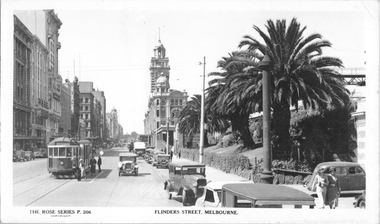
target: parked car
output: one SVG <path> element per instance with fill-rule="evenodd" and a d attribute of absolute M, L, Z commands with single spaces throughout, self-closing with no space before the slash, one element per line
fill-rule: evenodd
<path fill-rule="evenodd" d="M 25 160 L 27 161 L 34 160 L 35 159 L 34 152 L 32 151 L 25 151 Z"/>
<path fill-rule="evenodd" d="M 25 161 L 25 151 L 23 150 L 13 150 L 13 160 L 14 162 Z"/>
<path fill-rule="evenodd" d="M 363 193 L 355 197 L 354 207 L 356 208 L 365 209 L 366 207 L 366 192 L 364 189 Z"/>
<path fill-rule="evenodd" d="M 202 164 L 195 162 L 179 161 L 169 163 L 169 179 L 164 182 L 164 189 L 166 190 L 168 199 L 171 199 L 173 193 L 182 196 L 182 202 L 184 206 L 195 201 L 195 200 L 203 195 L 206 184 L 205 172 L 206 168 L 204 164 Z"/>
<path fill-rule="evenodd" d="M 221 198 L 221 207 L 265 208 L 314 208 L 315 205 L 314 198 L 308 194 L 299 190 L 287 186 L 281 185 L 277 185 L 257 183 L 232 183 L 223 185 L 222 189 Z"/>
<path fill-rule="evenodd" d="M 358 163 L 348 162 L 325 162 L 317 165 L 314 170 L 312 175 L 308 182 L 304 185 L 307 189 L 316 191 L 311 186 L 315 177 L 317 173 L 320 168 L 324 168 L 326 173 L 333 166 L 336 170 L 336 175 L 339 181 L 341 189 L 341 193 L 356 193 L 360 194 L 364 190 L 366 189 L 366 175 L 364 169 Z"/>
<path fill-rule="evenodd" d="M 118 173 L 120 177 L 123 174 L 133 174 L 136 176 L 138 176 L 138 170 L 137 159 L 137 155 L 133 153 L 120 153 L 119 156 L 118 169 Z"/>
<path fill-rule="evenodd" d="M 204 192 L 202 196 L 196 200 L 195 206 L 200 207 L 221 207 L 221 202 L 222 186 L 226 184 L 233 183 L 247 183 L 247 181 L 243 180 L 241 181 L 212 181 L 208 182 L 205 188 Z"/>
<path fill-rule="evenodd" d="M 40 148 L 36 150 L 35 149 L 34 154 L 35 158 L 47 158 L 47 150 L 42 148 Z"/>
<path fill-rule="evenodd" d="M 171 161 L 170 156 L 169 154 L 156 154 L 154 158 L 153 165 L 154 167 L 155 165 L 157 169 L 160 167 L 168 167 L 168 165 Z"/>

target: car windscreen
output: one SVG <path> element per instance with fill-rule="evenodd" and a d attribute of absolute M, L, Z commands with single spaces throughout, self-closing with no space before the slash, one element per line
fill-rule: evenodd
<path fill-rule="evenodd" d="M 182 175 L 191 175 L 195 174 L 204 175 L 205 173 L 205 168 L 203 167 L 183 167 L 182 170 Z"/>
<path fill-rule="evenodd" d="M 120 159 L 120 161 L 128 161 L 135 162 L 136 161 L 136 157 L 129 157 L 121 156 Z"/>

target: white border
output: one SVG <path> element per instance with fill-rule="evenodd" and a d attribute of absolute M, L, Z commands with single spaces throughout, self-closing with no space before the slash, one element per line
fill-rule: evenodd
<path fill-rule="evenodd" d="M 348 1 L 343 8 L 337 9 L 333 7 L 333 1 L 308 1 L 305 8 L 305 1 L 250 1 L 246 0 L 236 1 L 229 0 L 215 1 L 176 1 L 172 0 L 148 1 L 125 1 L 121 0 L 107 1 L 96 0 L 68 1 L 36 1 L 3 0 L 1 6 L 1 124 L 1 222 L 18 222 L 59 223 L 63 222 L 76 223 L 82 222 L 87 223 L 114 223 L 118 222 L 137 223 L 244 223 L 268 223 L 280 221 L 284 223 L 337 223 L 341 222 L 350 223 L 379 223 L 379 217 L 379 113 L 379 1 L 368 1 L 360 2 Z M 69 218 L 54 218 L 42 215 L 32 215 L 28 212 L 34 208 L 12 207 L 12 182 L 13 172 L 8 168 L 13 166 L 11 162 L 12 134 L 12 110 L 13 106 L 12 85 L 13 47 L 13 10 L 50 8 L 57 9 L 104 9 L 115 10 L 126 7 L 138 10 L 233 10 L 245 12 L 270 10 L 293 11 L 299 10 L 322 11 L 356 11 L 359 4 L 364 4 L 366 9 L 366 30 L 367 66 L 366 70 L 367 74 L 368 98 L 367 127 L 367 150 L 368 176 L 367 193 L 368 207 L 374 208 L 363 210 L 327 210 L 295 211 L 271 209 L 255 210 L 240 209 L 237 216 L 207 215 L 154 215 L 155 208 L 83 208 L 92 210 L 91 216 L 73 216 Z M 49 209 L 69 209 L 53 207 Z M 251 7 L 241 7 L 247 4 Z M 37 207 L 41 210 L 45 208 Z"/>

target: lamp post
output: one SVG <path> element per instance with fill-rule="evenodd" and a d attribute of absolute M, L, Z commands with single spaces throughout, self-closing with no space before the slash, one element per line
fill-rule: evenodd
<path fill-rule="evenodd" d="M 205 95 L 204 97 L 205 83 L 205 68 L 206 60 L 204 56 L 204 61 L 202 64 L 200 61 L 200 65 L 203 64 L 203 82 L 201 98 L 201 110 L 200 127 L 200 141 L 199 158 L 199 162 L 202 163 L 203 163 L 204 144 L 204 101 Z"/>
<path fill-rule="evenodd" d="M 271 137 L 270 128 L 271 124 L 270 101 L 270 72 L 268 72 L 271 67 L 271 60 L 268 55 L 265 55 L 263 59 L 260 62 L 258 67 L 262 72 L 262 89 L 263 111 L 263 167 L 263 171 L 261 177 L 261 183 L 272 183 L 273 177 L 271 170 L 271 161 L 272 163 L 271 154 Z"/>

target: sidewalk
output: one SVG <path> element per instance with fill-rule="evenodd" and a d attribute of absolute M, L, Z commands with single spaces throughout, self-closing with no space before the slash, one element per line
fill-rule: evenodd
<path fill-rule="evenodd" d="M 233 181 L 248 180 L 244 178 L 234 174 L 229 174 L 217 169 L 207 166 L 206 167 L 206 177 L 207 181 Z M 192 160 L 182 158 L 180 159 L 179 159 L 175 156 L 174 155 L 172 161 L 190 161 Z"/>

